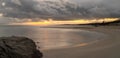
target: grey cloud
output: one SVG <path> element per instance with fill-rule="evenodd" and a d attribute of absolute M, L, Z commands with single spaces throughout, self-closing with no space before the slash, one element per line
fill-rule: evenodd
<path fill-rule="evenodd" d="M 1 24 L 5 24 L 12 23 L 13 22 L 12 18 L 8 18 L 0 17 L 0 26 Z"/>
<path fill-rule="evenodd" d="M 113 17 L 120 17 L 120 9 L 119 4 L 120 6 L 120 0 L 3 0 L 6 4 L 6 6 L 4 7 L 1 6 L 2 9 L 0 9 L 0 12 L 3 12 L 5 16 L 11 17 L 24 18 L 33 18 L 37 17 L 42 18 L 50 18 L 59 19 L 63 18 L 65 19 L 80 18 L 98 18 Z"/>

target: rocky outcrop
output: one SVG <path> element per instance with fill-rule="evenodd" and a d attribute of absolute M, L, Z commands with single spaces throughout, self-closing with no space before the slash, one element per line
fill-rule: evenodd
<path fill-rule="evenodd" d="M 42 58 L 42 53 L 38 50 L 36 49 L 36 45 L 35 44 L 31 39 L 24 37 L 17 37 L 14 36 L 10 37 L 0 37 L 0 58 Z"/>

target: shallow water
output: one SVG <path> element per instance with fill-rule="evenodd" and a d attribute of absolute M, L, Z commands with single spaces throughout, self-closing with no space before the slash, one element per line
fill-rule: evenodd
<path fill-rule="evenodd" d="M 103 38 L 105 35 L 106 34 L 91 31 L 76 29 L 65 29 L 59 28 L 61 29 L 57 28 L 43 28 L 39 27 L 25 26 L 0 26 L 0 36 L 14 36 L 12 35 L 17 36 L 23 36 L 28 37 L 34 40 L 38 46 L 40 46 L 41 49 L 51 49 L 58 48 L 69 47 L 80 44 L 83 45 L 85 44 L 83 43 L 89 43 L 103 39 Z"/>

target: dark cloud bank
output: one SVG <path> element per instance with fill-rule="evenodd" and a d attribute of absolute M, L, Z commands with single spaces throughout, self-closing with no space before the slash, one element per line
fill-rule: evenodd
<path fill-rule="evenodd" d="M 0 13 L 4 13 L 4 16 L 10 17 L 21 18 L 43 18 L 48 19 L 46 18 L 60 19 L 64 19 L 62 18 L 66 19 L 79 18 L 99 18 L 114 17 L 116 18 L 120 17 L 120 0 L 83 0 L 85 1 L 81 0 L 72 0 L 74 1 L 70 0 L 0 0 Z M 4 6 L 1 4 L 5 3 L 5 5 Z"/>

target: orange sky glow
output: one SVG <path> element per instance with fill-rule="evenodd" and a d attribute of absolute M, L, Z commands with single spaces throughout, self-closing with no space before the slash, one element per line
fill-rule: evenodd
<path fill-rule="evenodd" d="M 82 24 L 95 23 L 103 23 L 103 21 L 106 22 L 110 22 L 115 21 L 120 19 L 118 18 L 105 18 L 103 19 L 94 19 L 90 20 L 86 19 L 80 19 L 72 20 L 60 21 L 49 19 L 44 21 L 34 22 L 29 22 L 17 23 L 13 23 L 9 25 L 25 25 L 38 26 L 43 26 L 54 25 L 67 24 Z"/>

